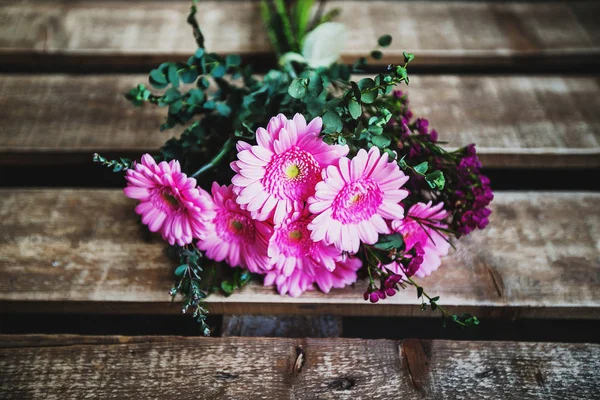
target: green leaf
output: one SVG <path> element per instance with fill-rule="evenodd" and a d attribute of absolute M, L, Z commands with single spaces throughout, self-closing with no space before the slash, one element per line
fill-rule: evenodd
<path fill-rule="evenodd" d="M 225 103 L 220 102 L 216 104 L 216 108 L 217 112 L 223 116 L 228 117 L 231 113 L 231 108 Z"/>
<path fill-rule="evenodd" d="M 179 266 L 175 269 L 175 275 L 179 277 L 183 276 L 183 275 L 186 271 L 188 267 L 188 264 L 183 264 Z"/>
<path fill-rule="evenodd" d="M 356 100 L 352 99 L 349 100 L 348 107 L 349 111 L 353 119 L 358 119 L 362 114 L 362 110 L 361 106 Z"/>
<path fill-rule="evenodd" d="M 238 284 L 241 287 L 245 286 L 250 280 L 252 276 L 252 275 L 249 271 L 245 270 L 243 270 L 240 275 L 239 277 Z"/>
<path fill-rule="evenodd" d="M 168 79 L 172 86 L 176 88 L 179 86 L 179 78 L 176 64 L 170 64 L 168 70 Z"/>
<path fill-rule="evenodd" d="M 194 88 L 189 91 L 188 94 L 187 102 L 192 105 L 201 105 L 204 101 L 205 97 L 204 92 L 198 89 Z"/>
<path fill-rule="evenodd" d="M 438 296 L 436 296 L 432 298 L 431 297 L 430 302 L 435 302 L 439 301 L 440 297 Z"/>
<path fill-rule="evenodd" d="M 328 111 L 322 116 L 324 127 L 324 133 L 331 133 L 340 132 L 342 129 L 342 122 L 340 116 L 336 112 L 332 111 Z"/>
<path fill-rule="evenodd" d="M 372 104 L 376 99 L 378 94 L 378 90 L 374 90 L 375 86 L 375 82 L 370 78 L 363 78 L 358 82 L 358 86 L 361 92 L 361 101 L 366 104 Z"/>
<path fill-rule="evenodd" d="M 381 51 L 377 50 L 373 50 L 371 53 L 371 57 L 377 60 L 379 60 L 383 57 L 383 53 Z"/>
<path fill-rule="evenodd" d="M 210 83 L 208 79 L 204 76 L 202 76 L 198 81 L 197 86 L 201 88 L 207 89 L 210 85 Z"/>
<path fill-rule="evenodd" d="M 417 297 L 418 299 L 422 297 L 423 293 L 423 291 L 424 291 L 422 287 L 418 286 L 417 287 Z"/>
<path fill-rule="evenodd" d="M 224 76 L 226 72 L 226 68 L 223 64 L 219 63 L 214 67 L 213 68 L 210 73 L 215 78 L 220 78 Z"/>
<path fill-rule="evenodd" d="M 392 36 L 388 34 L 384 35 L 383 35 L 378 38 L 378 44 L 383 47 L 386 47 L 390 45 L 392 41 Z"/>
<path fill-rule="evenodd" d="M 169 106 L 169 114 L 178 114 L 181 109 L 183 104 L 181 100 L 177 100 Z"/>
<path fill-rule="evenodd" d="M 405 63 L 408 63 L 415 59 L 415 55 L 413 53 L 403 52 L 404 58 Z"/>
<path fill-rule="evenodd" d="M 403 169 L 406 170 L 408 167 L 408 165 L 405 160 L 406 155 L 404 155 L 398 162 L 399 166 Z"/>
<path fill-rule="evenodd" d="M 386 251 L 390 251 L 394 249 L 401 249 L 404 244 L 404 240 L 401 234 L 396 233 L 389 235 L 380 235 L 378 242 L 374 246 L 375 248 Z"/>
<path fill-rule="evenodd" d="M 391 139 L 384 135 L 380 135 L 382 136 L 373 136 L 371 139 L 371 143 L 376 146 L 383 149 L 383 148 L 387 148 L 391 143 Z"/>
<path fill-rule="evenodd" d="M 396 74 L 402 78 L 408 83 L 409 81 L 408 74 L 406 68 L 402 66 L 398 66 L 396 69 Z"/>
<path fill-rule="evenodd" d="M 288 88 L 288 94 L 292 97 L 297 99 L 301 99 L 302 98 L 306 95 L 307 91 L 307 79 L 303 78 L 295 78 L 290 84 Z"/>
<path fill-rule="evenodd" d="M 309 79 L 307 87 L 308 91 L 311 95 L 315 97 L 319 96 L 322 92 L 324 88 L 322 79 L 319 75 L 315 75 Z"/>
<path fill-rule="evenodd" d="M 428 162 L 426 161 L 415 166 L 414 169 L 418 174 L 423 175 L 427 172 L 428 168 Z"/>
<path fill-rule="evenodd" d="M 360 89 L 357 84 L 353 81 L 351 81 L 351 85 L 356 101 L 360 102 L 361 100 L 361 93 Z"/>
<path fill-rule="evenodd" d="M 205 53 L 205 50 L 202 48 L 197 48 L 197 49 L 194 54 L 194 57 L 198 59 L 204 58 L 203 57 Z"/>
<path fill-rule="evenodd" d="M 181 93 L 176 89 L 174 88 L 170 88 L 166 90 L 164 95 L 166 103 L 167 102 L 171 102 L 177 100 L 181 97 Z"/>
<path fill-rule="evenodd" d="M 241 57 L 238 55 L 227 55 L 226 58 L 226 63 L 227 67 L 236 67 L 240 65 L 241 63 Z"/>
<path fill-rule="evenodd" d="M 163 73 L 159 70 L 155 69 L 150 72 L 149 77 L 149 81 L 152 86 L 158 89 L 165 88 L 168 84 L 167 80 Z"/>
<path fill-rule="evenodd" d="M 222 281 L 220 286 L 225 295 L 230 295 L 234 292 L 235 288 L 233 284 L 231 282 L 227 281 Z"/>
<path fill-rule="evenodd" d="M 183 82 L 187 84 L 191 84 L 191 83 L 195 82 L 198 77 L 198 73 L 196 69 L 197 68 L 187 68 L 183 70 L 182 70 L 180 74 L 180 77 Z"/>
<path fill-rule="evenodd" d="M 381 135 L 383 132 L 383 127 L 375 125 L 372 125 L 368 127 L 368 131 L 374 135 Z"/>
<path fill-rule="evenodd" d="M 445 186 L 445 178 L 441 170 L 437 170 L 425 176 L 425 179 L 429 185 L 432 189 L 435 188 L 438 190 L 443 190 Z"/>

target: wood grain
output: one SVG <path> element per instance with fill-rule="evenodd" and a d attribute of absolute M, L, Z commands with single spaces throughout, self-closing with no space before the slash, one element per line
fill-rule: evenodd
<path fill-rule="evenodd" d="M 542 71 L 556 65 L 579 67 L 583 65 L 597 65 L 600 52 L 599 26 L 589 18 L 597 12 L 597 6 L 590 2 L 512 3 L 497 2 L 445 2 L 329 1 L 327 8 L 342 8 L 339 20 L 350 28 L 342 61 L 351 63 L 359 56 L 367 55 L 374 47 L 378 36 L 389 32 L 396 39 L 381 61 L 373 61 L 382 65 L 403 62 L 402 50 L 411 51 L 417 54 L 415 66 L 500 66 L 529 67 Z M 194 51 L 195 45 L 190 29 L 185 22 L 189 7 L 189 1 L 172 1 L 168 3 L 153 1 L 120 2 L 103 0 L 76 1 L 72 0 L 1 0 L 0 5 L 0 64 L 4 66 L 37 68 L 86 67 L 93 66 L 112 70 L 149 68 L 167 59 L 184 60 Z M 270 50 L 261 22 L 257 1 L 204 1 L 199 6 L 199 21 L 205 33 L 207 49 L 224 53 L 240 53 L 260 63 L 274 63 L 274 58 L 265 56 Z"/>
<path fill-rule="evenodd" d="M 215 399 L 379 399 L 400 398 L 408 400 L 493 399 L 522 400 L 539 399 L 594 400 L 600 390 L 600 375 L 596 372 L 600 361 L 600 346 L 595 344 L 530 343 L 407 340 L 403 341 L 343 339 L 225 338 L 139 337 L 46 337 L 8 336 L 0 340 L 0 397 L 7 399 L 39 398 L 58 399 L 90 397 L 112 399 L 146 398 Z"/>
<path fill-rule="evenodd" d="M 558 76 L 470 76 L 442 75 L 438 76 L 414 76 L 409 87 L 400 87 L 410 93 L 411 103 L 417 115 L 428 118 L 451 148 L 475 142 L 485 167 L 600 167 L 600 86 L 597 78 Z M 145 152 L 155 152 L 169 137 L 180 134 L 181 128 L 159 133 L 158 129 L 167 111 L 149 105 L 136 109 L 121 95 L 138 83 L 147 83 L 147 75 L 110 75 L 92 76 L 70 75 L 5 75 L 0 77 L 0 164 L 30 164 L 45 165 L 89 163 L 93 152 L 137 157 Z"/>
<path fill-rule="evenodd" d="M 147 234 L 145 228 L 137 224 L 132 202 L 118 190 L 30 190 L 4 189 L 0 192 L 0 309 L 6 312 L 157 313 L 178 313 L 178 304 L 171 305 L 167 292 L 173 282 L 173 264 L 165 257 L 161 240 Z M 490 226 L 485 230 L 464 238 L 435 274 L 421 282 L 431 294 L 441 295 L 441 303 L 456 312 L 472 312 L 481 317 L 524 318 L 600 318 L 600 249 L 597 240 L 600 235 L 600 193 L 501 192 L 496 194 Z M 362 300 L 365 282 L 358 282 L 355 286 L 335 291 L 327 296 L 315 290 L 297 298 L 281 297 L 271 288 L 253 284 L 230 297 L 210 296 L 209 303 L 211 312 L 217 314 L 316 314 L 341 315 L 432 316 L 420 311 L 414 291 L 407 290 L 375 306 Z"/>

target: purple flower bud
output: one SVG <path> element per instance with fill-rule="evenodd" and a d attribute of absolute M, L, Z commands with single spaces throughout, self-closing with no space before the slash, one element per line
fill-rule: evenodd
<path fill-rule="evenodd" d="M 379 301 L 379 297 L 377 293 L 378 292 L 372 292 L 370 295 L 369 299 L 371 303 L 377 303 Z"/>
<path fill-rule="evenodd" d="M 438 133 L 434 128 L 430 133 L 430 138 L 432 142 L 437 142 L 438 140 Z"/>

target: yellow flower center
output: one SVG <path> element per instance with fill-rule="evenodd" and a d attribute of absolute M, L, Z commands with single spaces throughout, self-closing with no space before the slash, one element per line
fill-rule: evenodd
<path fill-rule="evenodd" d="M 291 179 L 295 178 L 300 174 L 300 170 L 298 166 L 294 164 L 288 166 L 285 172 L 286 176 Z"/>
<path fill-rule="evenodd" d="M 162 199 L 167 203 L 173 207 L 178 207 L 179 205 L 179 203 L 177 199 L 172 195 L 166 192 L 162 192 L 161 195 Z"/>
<path fill-rule="evenodd" d="M 298 241 L 302 239 L 303 236 L 302 231 L 298 230 L 293 230 L 289 232 L 289 237 L 294 240 Z"/>
<path fill-rule="evenodd" d="M 234 220 L 230 222 L 230 225 L 231 229 L 237 233 L 239 233 L 243 228 L 243 224 L 240 222 L 236 220 Z"/>
<path fill-rule="evenodd" d="M 350 200 L 351 203 L 354 204 L 360 201 L 361 197 L 361 195 L 359 194 L 357 194 L 353 196 Z"/>

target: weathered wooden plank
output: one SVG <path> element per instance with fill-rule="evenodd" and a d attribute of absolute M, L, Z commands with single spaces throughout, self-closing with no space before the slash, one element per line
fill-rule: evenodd
<path fill-rule="evenodd" d="M 600 167 L 600 82 L 593 77 L 535 76 L 416 76 L 412 77 L 408 90 L 416 113 L 428 118 L 451 148 L 476 142 L 485 167 Z M 180 129 L 161 133 L 158 129 L 165 116 L 165 110 L 150 106 L 135 108 L 121 95 L 138 83 L 146 82 L 147 75 L 111 75 L 91 76 L 69 75 L 0 75 L 0 164 L 27 164 L 50 165 L 69 163 L 88 163 L 93 152 L 138 156 L 145 152 L 155 152 L 170 136 L 179 134 Z"/>
<path fill-rule="evenodd" d="M 139 337 L 67 337 L 55 336 L 45 337 L 9 336 L 0 339 L 0 396 L 5 399 L 39 398 L 57 399 L 90 397 L 127 399 L 132 398 L 230 399 L 237 398 L 276 399 L 385 399 L 389 398 L 418 399 L 551 399 L 580 400 L 595 399 L 600 391 L 600 346 L 596 344 L 431 341 L 411 340 L 403 341 L 344 339 L 224 338 Z"/>
<path fill-rule="evenodd" d="M 116 190 L 27 190 L 5 189 L 0 191 L 0 310 L 22 312 L 147 313 L 177 313 L 179 307 L 170 303 L 167 292 L 173 282 L 172 263 L 164 256 L 162 240 L 148 235 L 145 228 L 137 224 L 132 202 Z M 600 248 L 596 240 L 600 235 L 600 193 L 501 192 L 496 194 L 490 226 L 484 231 L 475 233 L 459 242 L 456 251 L 446 258 L 440 270 L 422 282 L 429 292 L 441 296 L 442 302 L 457 312 L 471 312 L 481 316 L 522 318 L 600 318 Z M 281 297 L 271 288 L 253 284 L 230 297 L 210 296 L 209 307 L 214 314 L 295 314 L 427 316 L 432 314 L 420 312 L 414 291 L 407 290 L 375 306 L 361 299 L 366 283 L 359 282 L 354 286 L 325 295 L 317 291 L 308 292 L 298 298 Z"/>
<path fill-rule="evenodd" d="M 403 62 L 402 50 L 418 53 L 415 66 L 508 66 L 529 67 L 546 70 L 555 65 L 572 66 L 597 65 L 600 48 L 598 24 L 590 23 L 589 17 L 598 9 L 589 2 L 510 3 L 500 2 L 444 2 L 330 1 L 327 9 L 338 7 L 343 10 L 339 20 L 349 27 L 348 41 L 342 60 L 349 63 L 372 50 L 379 34 L 392 33 L 397 40 L 378 64 Z M 69 0 L 1 0 L 0 5 L 0 59 L 3 66 L 49 67 L 54 68 L 91 66 L 115 69 L 150 67 L 166 59 L 186 59 L 196 46 L 186 21 L 190 1 L 172 1 L 167 4 L 154 1 L 117 2 L 104 0 L 77 1 Z M 253 61 L 275 63 L 273 57 L 263 57 L 271 51 L 261 24 L 258 1 L 206 1 L 199 4 L 199 20 L 206 34 L 206 48 L 223 53 L 239 53 L 254 57 Z"/>

